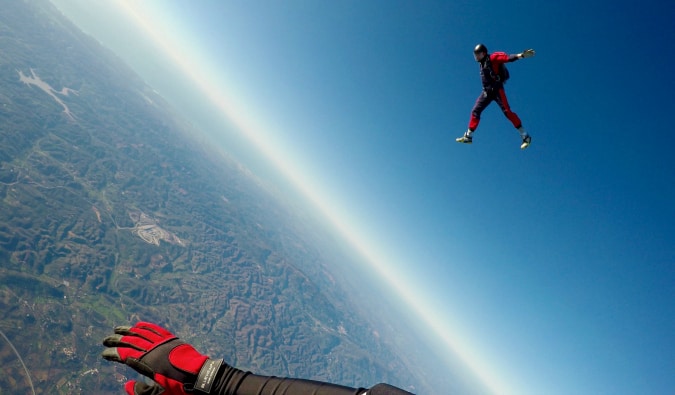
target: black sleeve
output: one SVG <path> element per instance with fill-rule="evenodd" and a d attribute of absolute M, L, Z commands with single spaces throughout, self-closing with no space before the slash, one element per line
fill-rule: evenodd
<path fill-rule="evenodd" d="M 379 384 L 368 390 L 361 388 L 354 388 L 328 383 L 310 380 L 257 375 L 234 368 L 226 364 L 222 364 L 224 371 L 218 375 L 219 377 L 215 383 L 211 394 L 216 395 L 360 395 L 366 393 L 370 395 L 413 395 L 408 392 L 386 384 Z"/>
<path fill-rule="evenodd" d="M 393 386 L 386 384 L 378 384 L 368 390 L 367 395 L 415 395 L 413 394 Z"/>

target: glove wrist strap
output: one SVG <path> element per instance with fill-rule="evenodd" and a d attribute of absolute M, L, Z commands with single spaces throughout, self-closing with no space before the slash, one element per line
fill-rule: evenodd
<path fill-rule="evenodd" d="M 208 359 L 201 368 L 196 381 L 194 385 L 194 389 L 202 393 L 210 394 L 214 381 L 220 369 L 223 364 L 223 359 Z"/>

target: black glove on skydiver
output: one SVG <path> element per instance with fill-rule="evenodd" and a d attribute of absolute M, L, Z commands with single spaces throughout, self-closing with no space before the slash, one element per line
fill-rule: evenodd
<path fill-rule="evenodd" d="M 141 322 L 132 327 L 125 326 L 115 327 L 115 335 L 105 338 L 103 344 L 107 347 L 102 354 L 103 358 L 128 365 L 138 372 L 154 380 L 157 385 L 150 385 L 132 380 L 125 383 L 125 390 L 130 395 L 145 395 L 168 394 L 185 395 L 196 387 L 208 394 L 218 373 L 223 364 L 222 360 L 212 360 L 196 351 L 192 346 L 180 340 L 170 332 L 152 323 Z"/>

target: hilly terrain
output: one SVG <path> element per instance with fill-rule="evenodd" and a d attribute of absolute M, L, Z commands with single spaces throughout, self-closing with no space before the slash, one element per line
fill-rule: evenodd
<path fill-rule="evenodd" d="M 111 53 L 76 28 L 46 1 L 11 1 L 0 8 L 0 335 L 0 393 L 75 394 L 121 394 L 121 383 L 134 371 L 102 360 L 100 341 L 115 327 L 146 319 L 166 326 L 205 353 L 222 357 L 233 365 L 260 373 L 328 380 L 346 385 L 365 386 L 384 381 L 421 393 L 436 393 L 416 369 L 414 361 L 397 350 L 397 328 L 377 320 L 367 301 L 359 304 L 354 290 L 369 281 L 367 275 L 350 275 L 359 265 L 330 232 L 317 228 L 316 221 L 280 200 L 248 171 L 219 151 L 210 149 L 194 128 L 175 113 L 158 94 Z M 382 304 L 382 312 L 394 307 Z"/>

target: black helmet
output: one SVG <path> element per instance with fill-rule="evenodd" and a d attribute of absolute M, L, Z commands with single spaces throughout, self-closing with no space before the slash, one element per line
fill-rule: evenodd
<path fill-rule="evenodd" d="M 487 47 L 483 44 L 479 44 L 477 45 L 476 45 L 473 52 L 475 53 L 473 54 L 482 53 L 480 52 L 487 54 L 488 52 Z"/>

